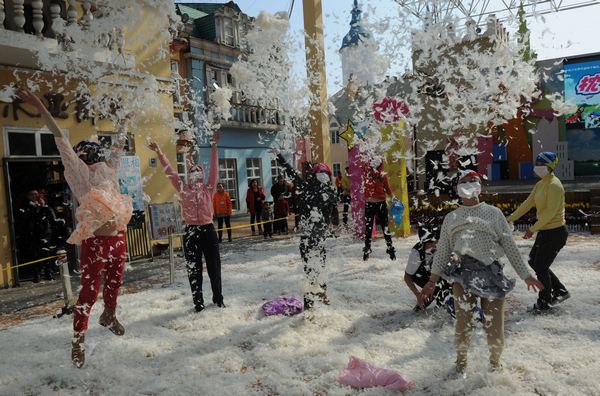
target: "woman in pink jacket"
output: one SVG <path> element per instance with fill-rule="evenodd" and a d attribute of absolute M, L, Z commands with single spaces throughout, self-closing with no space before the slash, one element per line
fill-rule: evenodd
<path fill-rule="evenodd" d="M 221 266 L 218 239 L 213 223 L 213 202 L 212 198 L 215 191 L 218 179 L 218 158 L 217 147 L 218 135 L 214 133 L 211 151 L 210 171 L 207 184 L 204 182 L 205 174 L 202 166 L 195 164 L 189 169 L 187 183 L 182 182 L 177 173 L 159 147 L 155 142 L 151 142 L 147 145 L 151 150 L 155 151 L 171 182 L 178 192 L 180 196 L 185 224 L 184 246 L 186 259 L 186 266 L 196 312 L 200 312 L 205 308 L 202 290 L 202 256 L 204 255 L 213 295 L 213 303 L 221 308 L 225 307 L 222 294 L 221 275 Z"/>
<path fill-rule="evenodd" d="M 102 278 L 104 282 L 103 294 L 104 310 L 98 322 L 120 337 L 125 331 L 115 314 L 126 258 L 126 227 L 132 215 L 132 202 L 129 196 L 120 194 L 116 174 L 122 147 L 107 152 L 97 142 L 81 141 L 73 149 L 59 127 L 39 98 L 26 90 L 20 90 L 16 93 L 22 100 L 36 108 L 42 119 L 54 136 L 63 163 L 65 178 L 79 204 L 76 211 L 77 227 L 66 242 L 81 246 L 80 268 L 81 274 L 80 282 L 81 286 L 79 297 L 73 312 L 73 323 L 74 333 L 71 357 L 74 364 L 79 368 L 83 366 L 85 361 L 84 341 L 90 312 L 97 299 Z M 124 141 L 122 134 L 117 136 L 117 141 Z"/>

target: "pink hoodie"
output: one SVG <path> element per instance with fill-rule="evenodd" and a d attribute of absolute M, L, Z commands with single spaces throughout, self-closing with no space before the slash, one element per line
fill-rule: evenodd
<path fill-rule="evenodd" d="M 217 148 L 213 146 L 211 150 L 210 172 L 207 184 L 205 184 L 203 179 L 195 183 L 183 183 L 178 175 L 172 167 L 170 163 L 163 153 L 159 154 L 158 158 L 165 169 L 165 172 L 173 185 L 179 193 L 182 206 L 184 221 L 187 225 L 201 225 L 212 224 L 213 218 L 213 206 L 212 199 L 218 180 L 218 155 Z"/>

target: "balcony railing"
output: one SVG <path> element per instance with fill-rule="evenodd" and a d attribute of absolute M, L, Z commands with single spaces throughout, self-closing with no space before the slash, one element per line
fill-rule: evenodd
<path fill-rule="evenodd" d="M 285 126 L 285 121 L 279 110 L 264 108 L 259 106 L 236 103 L 231 103 L 231 119 L 221 122 L 222 125 L 227 126 L 236 126 L 242 128 L 257 128 L 271 130 L 276 130 L 281 129 L 284 124 Z"/>
<path fill-rule="evenodd" d="M 51 51 L 74 51 L 72 38 L 67 35 L 65 27 L 77 24 L 83 30 L 95 35 L 86 38 L 85 51 L 94 50 L 105 54 L 94 54 L 93 59 L 102 62 L 113 62 L 110 56 L 105 56 L 114 51 L 122 55 L 121 59 L 129 66 L 132 62 L 132 56 L 124 54 L 125 39 L 122 29 L 118 28 L 98 33 L 91 32 L 95 19 L 106 17 L 103 13 L 101 2 L 86 0 L 0 0 L 0 51 L 7 55 L 7 63 L 11 61 L 11 51 L 16 58 L 18 50 L 27 49 L 34 51 L 45 48 Z M 28 61 L 20 54 L 19 64 L 27 65 Z"/>

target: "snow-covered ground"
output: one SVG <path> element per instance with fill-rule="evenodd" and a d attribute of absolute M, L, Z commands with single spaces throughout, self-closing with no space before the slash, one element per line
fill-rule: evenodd
<path fill-rule="evenodd" d="M 600 255 L 597 237 L 573 236 L 552 268 L 569 288 L 573 297 L 561 305 L 557 313 L 545 316 L 533 316 L 525 311 L 536 299 L 521 281 L 507 300 L 505 370 L 499 373 L 488 373 L 484 329 L 477 328 L 471 348 L 467 379 L 449 379 L 454 357 L 452 321 L 444 311 L 413 314 L 414 298 L 403 283 L 402 276 L 409 250 L 416 240 L 395 240 L 399 259 L 394 262 L 387 260 L 381 239 L 374 244 L 374 253 L 368 263 L 362 262 L 361 245 L 344 236 L 331 242 L 328 256 L 330 272 L 329 294 L 333 304 L 293 317 L 263 317 L 260 311 L 262 302 L 282 294 L 301 294 L 299 257 L 296 238 L 256 244 L 236 252 L 223 251 L 223 279 L 226 310 L 218 309 L 210 303 L 202 314 L 193 312 L 187 278 L 180 267 L 176 284 L 121 296 L 118 313 L 128 332 L 119 338 L 96 324 L 101 310 L 98 305 L 93 313 L 87 338 L 87 360 L 84 369 L 75 369 L 70 361 L 71 318 L 33 320 L 1 332 L 0 395 L 32 394 L 93 395 L 113 394 L 170 395 L 379 395 L 388 393 L 380 389 L 356 390 L 336 384 L 335 375 L 345 367 L 350 355 L 355 355 L 379 366 L 398 370 L 416 381 L 416 387 L 408 394 L 535 395 L 600 395 Z M 532 243 L 515 236 L 523 254 L 527 254 Z M 206 301 L 211 301 L 210 289 L 205 278 Z M 511 267 L 506 273 L 517 277 Z"/>

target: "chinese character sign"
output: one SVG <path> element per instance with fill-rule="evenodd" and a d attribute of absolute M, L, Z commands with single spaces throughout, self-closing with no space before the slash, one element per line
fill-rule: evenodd
<path fill-rule="evenodd" d="M 564 65 L 564 71 L 565 101 L 575 105 L 576 109 L 575 113 L 570 114 L 566 114 L 566 120 L 567 128 L 586 129 L 600 128 L 600 60 L 593 60 L 584 62 L 568 63 Z"/>
<path fill-rule="evenodd" d="M 133 207 L 134 211 L 144 211 L 144 193 L 143 193 L 141 176 L 140 161 L 139 157 L 135 156 L 121 156 L 119 167 L 117 173 L 120 191 L 122 194 L 126 194 L 130 196 L 133 202 Z"/>
<path fill-rule="evenodd" d="M 181 226 L 179 213 L 176 206 L 171 202 L 167 203 L 155 204 L 148 205 L 151 230 L 151 239 L 156 240 L 167 239 L 169 235 L 180 232 Z"/>

